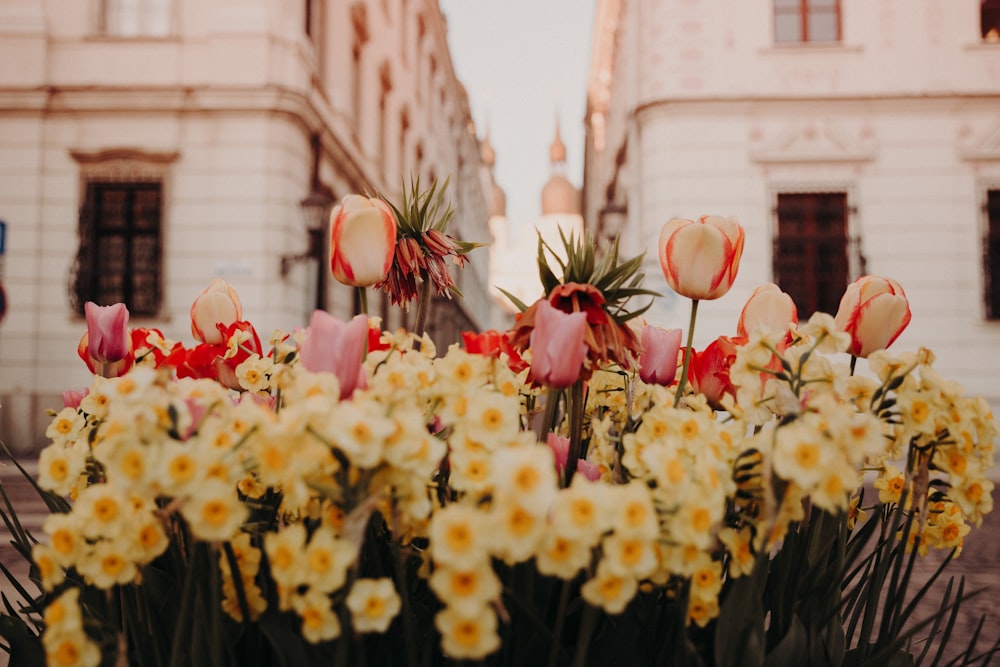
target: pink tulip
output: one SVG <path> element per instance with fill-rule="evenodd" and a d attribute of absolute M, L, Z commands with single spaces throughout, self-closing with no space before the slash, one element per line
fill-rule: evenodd
<path fill-rule="evenodd" d="M 537 382 L 553 388 L 565 388 L 575 383 L 580 376 L 587 350 L 587 346 L 584 339 L 587 328 L 587 314 L 583 311 L 567 313 L 551 305 L 546 299 L 538 302 L 535 314 L 534 328 L 530 335 L 531 363 L 531 375 Z"/>
<path fill-rule="evenodd" d="M 133 364 L 131 335 L 128 326 L 129 313 L 123 302 L 110 306 L 99 306 L 92 302 L 86 302 L 85 309 L 87 328 L 78 345 L 78 354 L 92 372 L 107 377 L 118 377 L 125 374 Z"/>
<path fill-rule="evenodd" d="M 892 279 L 875 276 L 863 276 L 848 286 L 842 298 L 835 320 L 837 328 L 851 335 L 851 343 L 848 350 L 852 355 L 864 358 L 876 351 L 888 348 L 907 326 L 911 318 L 909 304 L 901 285 Z"/>
<path fill-rule="evenodd" d="M 568 460 L 570 443 L 570 438 L 550 432 L 547 436 L 547 444 L 552 451 L 554 456 L 557 473 L 561 476 Z M 577 462 L 576 472 L 581 473 L 584 477 L 590 481 L 595 481 L 599 479 L 601 475 L 600 466 L 580 457 Z"/>
<path fill-rule="evenodd" d="M 88 334 L 88 350 L 91 357 L 100 362 L 107 363 L 119 361 L 131 353 L 131 339 L 128 326 L 129 313 L 124 303 L 119 303 L 109 306 L 99 306 L 92 302 L 86 302 L 85 307 L 85 312 Z"/>
<path fill-rule="evenodd" d="M 89 389 L 86 388 L 81 391 L 77 390 L 64 390 L 61 395 L 64 407 L 79 408 L 82 401 L 89 393 Z"/>
<path fill-rule="evenodd" d="M 547 434 L 546 443 L 553 453 L 557 471 L 561 474 L 568 460 L 570 441 L 568 437 L 551 432 Z"/>
<path fill-rule="evenodd" d="M 742 309 L 737 326 L 737 336 L 747 336 L 757 328 L 762 327 L 769 331 L 776 331 L 783 332 L 788 331 L 789 324 L 798 322 L 797 309 L 790 295 L 784 292 L 775 283 L 769 283 L 757 287 L 752 294 Z"/>
<path fill-rule="evenodd" d="M 350 322 L 345 323 L 322 310 L 315 310 L 312 315 L 309 327 L 306 329 L 300 349 L 300 356 L 303 367 L 312 372 L 333 372 L 339 380 L 342 400 L 351 396 L 356 388 L 362 387 L 365 379 L 362 366 L 366 348 L 368 333 L 368 319 L 366 315 L 357 315 Z"/>
<path fill-rule="evenodd" d="M 661 266 L 668 285 L 680 295 L 697 300 L 717 299 L 727 293 L 735 280 L 744 244 L 744 231 L 735 218 L 718 216 L 702 216 L 698 221 L 676 218 L 666 222 L 659 237 L 658 252 Z"/>
<path fill-rule="evenodd" d="M 395 250 L 397 227 L 396 218 L 391 208 L 382 200 L 352 194 L 345 196 L 341 202 L 331 213 L 330 248 L 331 268 L 334 278 L 343 284 L 360 287 L 372 285 L 384 279 L 391 268 Z"/>
<path fill-rule="evenodd" d="M 666 329 L 649 325 L 644 325 L 641 331 L 641 345 L 642 349 L 639 359 L 639 375 L 643 382 L 665 386 L 672 384 L 675 378 L 678 364 L 678 353 L 680 349 L 682 333 L 681 329 Z"/>
<path fill-rule="evenodd" d="M 219 329 L 220 325 L 224 328 L 242 319 L 242 306 L 237 293 L 226 281 L 220 278 L 216 278 L 209 285 L 194 301 L 190 311 L 192 336 L 198 341 L 210 344 L 223 344 L 227 342 Z"/>

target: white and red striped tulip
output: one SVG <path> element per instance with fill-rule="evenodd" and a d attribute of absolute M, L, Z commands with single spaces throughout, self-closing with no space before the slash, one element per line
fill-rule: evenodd
<path fill-rule="evenodd" d="M 668 285 L 680 295 L 697 300 L 710 300 L 719 298 L 728 292 L 736 277 L 744 245 L 744 230 L 734 217 L 714 216 L 702 216 L 698 221 L 676 218 L 669 220 L 662 228 L 658 245 L 659 260 Z"/>
<path fill-rule="evenodd" d="M 784 292 L 774 283 L 768 283 L 757 287 L 744 306 L 739 317 L 737 328 L 737 336 L 747 336 L 758 328 L 763 328 L 768 331 L 787 332 L 790 324 L 798 322 L 797 308 L 790 295 Z"/>
<path fill-rule="evenodd" d="M 209 285 L 194 301 L 190 311 L 192 336 L 198 341 L 210 344 L 225 344 L 226 342 L 219 327 L 224 328 L 242 319 L 242 306 L 238 295 L 233 287 L 227 282 L 220 278 L 216 278 Z"/>
<path fill-rule="evenodd" d="M 344 284 L 357 287 L 370 286 L 384 279 L 392 266 L 396 242 L 397 222 L 392 209 L 380 199 L 351 194 L 345 196 L 331 213 L 330 246 L 331 270 L 335 279 Z"/>
<path fill-rule="evenodd" d="M 855 356 L 865 358 L 874 352 L 887 348 L 895 341 L 910 322 L 911 314 L 908 301 L 900 284 L 893 279 L 870 275 L 859 278 L 848 286 L 842 298 L 835 320 L 837 328 L 846 332 L 852 337 L 848 352 Z"/>

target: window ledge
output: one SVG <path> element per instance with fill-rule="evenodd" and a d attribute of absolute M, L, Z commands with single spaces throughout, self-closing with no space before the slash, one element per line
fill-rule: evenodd
<path fill-rule="evenodd" d="M 987 51 L 994 50 L 1000 50 L 1000 41 L 990 42 L 986 40 L 968 43 L 963 47 L 967 50 L 983 50 Z"/>
<path fill-rule="evenodd" d="M 86 36 L 86 41 L 91 42 L 143 42 L 166 43 L 177 42 L 181 41 L 180 36 L 174 34 L 166 35 L 120 35 L 109 33 L 99 33 Z"/>
<path fill-rule="evenodd" d="M 761 48 L 759 51 L 762 55 L 782 55 L 792 53 L 860 53 L 864 51 L 863 45 L 857 44 L 849 44 L 829 42 L 798 42 L 792 43 L 786 43 L 774 44 L 770 46 Z"/>

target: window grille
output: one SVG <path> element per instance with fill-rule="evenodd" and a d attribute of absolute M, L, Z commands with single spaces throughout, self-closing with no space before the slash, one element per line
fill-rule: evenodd
<path fill-rule="evenodd" d="M 986 318 L 994 320 L 1000 319 L 1000 189 L 988 191 L 985 209 L 987 219 L 983 242 Z"/>
<path fill-rule="evenodd" d="M 80 220 L 80 246 L 76 262 L 71 296 L 75 310 L 82 313 L 85 302 L 93 301 L 100 306 L 124 302 L 133 316 L 154 316 L 158 314 L 161 300 L 161 241 L 162 185 L 158 182 L 92 182 L 87 184 L 84 204 Z"/>
<path fill-rule="evenodd" d="M 801 319 L 806 320 L 813 312 L 820 311 L 835 314 L 850 277 L 847 194 L 842 192 L 828 193 L 811 193 L 777 194 L 777 234 L 774 239 L 773 266 L 774 280 L 795 302 Z"/>

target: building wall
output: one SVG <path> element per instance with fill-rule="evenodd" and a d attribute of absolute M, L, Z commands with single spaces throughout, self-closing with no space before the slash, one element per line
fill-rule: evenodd
<path fill-rule="evenodd" d="M 600 0 L 589 98 L 585 198 L 587 224 L 594 230 L 614 226 L 600 210 L 627 204 L 622 245 L 630 255 L 645 250 L 648 283 L 666 294 L 648 315 L 664 326 L 687 327 L 688 304 L 668 291 L 655 255 L 661 225 L 672 216 L 691 218 L 707 213 L 738 216 L 747 233 L 746 246 L 737 282 L 729 295 L 700 307 L 695 344 L 702 346 L 715 336 L 734 333 L 739 309 L 756 285 L 771 280 L 777 192 L 843 191 L 848 193 L 849 233 L 860 242 L 852 263 L 852 278 L 860 274 L 862 256 L 866 273 L 894 277 L 906 288 L 913 314 L 912 324 L 895 345 L 900 349 L 927 346 L 938 354 L 937 370 L 1000 405 L 1000 322 L 986 320 L 983 303 L 983 206 L 986 189 L 1000 187 L 1000 45 L 982 42 L 976 0 L 893 2 L 842 1 L 842 41 L 835 45 L 774 45 L 772 3 L 726 3 L 716 0 L 663 2 Z"/>
<path fill-rule="evenodd" d="M 85 323 L 70 305 L 69 288 L 86 180 L 96 172 L 132 178 L 153 172 L 163 178 L 163 301 L 158 317 L 132 319 L 133 325 L 161 327 L 166 337 L 191 343 L 188 312 L 193 299 L 215 276 L 227 279 L 239 291 L 246 316 L 266 338 L 274 328 L 304 327 L 316 302 L 317 267 L 328 260 L 295 263 L 286 277 L 280 275 L 280 257 L 305 253 L 308 243 L 299 203 L 311 190 L 314 136 L 319 140 L 318 180 L 337 198 L 352 192 L 380 192 L 397 199 L 405 177 L 452 179 L 449 191 L 458 211 L 450 232 L 467 240 L 488 240 L 487 195 L 481 184 L 479 149 L 465 91 L 455 75 L 447 48 L 445 23 L 435 0 L 360 0 L 351 3 L 314 0 L 171 0 L 161 35 L 113 35 L 106 30 L 114 0 L 6 0 L 0 8 L 0 215 L 7 223 L 7 246 L 0 270 L 10 308 L 0 330 L 0 438 L 18 450 L 37 445 L 48 419 L 43 410 L 61 407 L 59 392 L 89 385 L 89 374 L 74 352 Z M 489 320 L 484 254 L 459 280 L 469 303 L 464 322 L 473 327 Z M 353 314 L 353 291 L 330 283 L 326 308 L 343 318 Z M 374 297 L 371 311 L 388 315 L 386 326 L 405 324 L 407 314 L 381 306 Z M 365 37 L 356 69 L 351 48 L 359 29 Z M 311 36 L 305 31 L 307 4 L 313 17 Z"/>

